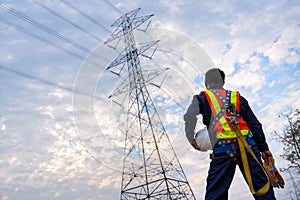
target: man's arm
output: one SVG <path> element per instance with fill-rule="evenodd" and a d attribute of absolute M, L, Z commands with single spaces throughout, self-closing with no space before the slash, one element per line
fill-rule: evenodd
<path fill-rule="evenodd" d="M 193 98 L 192 102 L 189 107 L 185 115 L 184 114 L 185 128 L 186 136 L 188 140 L 191 144 L 195 144 L 195 141 L 193 142 L 194 139 L 195 129 L 197 122 L 197 115 L 199 115 L 200 114 L 198 98 L 197 99 L 197 95 L 194 95 Z M 195 149 L 196 146 L 193 145 Z"/>
<path fill-rule="evenodd" d="M 253 135 L 254 141 L 256 142 L 257 146 L 261 152 L 269 151 L 268 145 L 266 142 L 265 134 L 264 133 L 262 127 L 262 125 L 256 117 L 249 105 L 247 101 L 244 97 L 240 96 L 240 104 L 241 102 L 240 113 L 241 117 L 246 121 L 248 126 L 250 130 Z"/>

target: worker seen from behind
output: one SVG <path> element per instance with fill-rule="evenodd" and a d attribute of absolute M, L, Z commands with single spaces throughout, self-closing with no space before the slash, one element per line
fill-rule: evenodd
<path fill-rule="evenodd" d="M 210 156 L 211 160 L 207 178 L 205 200 L 228 200 L 228 191 L 234 176 L 237 165 L 249 187 L 251 192 L 256 200 L 276 200 L 272 186 L 270 184 L 268 176 L 262 166 L 262 162 L 261 158 L 266 161 L 272 154 L 269 149 L 261 124 L 256 117 L 250 107 L 246 99 L 237 91 L 231 91 L 223 88 L 225 81 L 225 73 L 218 68 L 212 68 L 205 73 L 205 83 L 206 89 L 193 97 L 192 101 L 184 117 L 186 136 L 188 140 L 195 149 L 202 151 L 212 149 Z M 195 129 L 198 117 L 201 113 L 202 117 L 202 122 L 207 127 L 199 132 L 200 138 L 200 142 L 195 133 Z M 209 144 L 202 144 L 208 140 Z"/>

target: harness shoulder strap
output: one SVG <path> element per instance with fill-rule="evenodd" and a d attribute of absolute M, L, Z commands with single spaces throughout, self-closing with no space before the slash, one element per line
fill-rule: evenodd
<path fill-rule="evenodd" d="M 214 128 L 216 123 L 219 121 L 222 116 L 225 116 L 226 110 L 226 106 L 230 101 L 230 97 L 231 91 L 227 90 L 226 93 L 226 99 L 222 97 L 219 93 L 212 89 L 210 90 L 206 91 L 208 92 L 211 91 L 212 93 L 220 99 L 222 103 L 222 107 L 218 109 L 214 108 L 217 106 L 213 107 L 210 108 L 215 110 L 216 114 L 215 118 L 212 114 L 211 118 L 211 122 L 209 128 L 209 133 L 214 133 Z M 208 99 L 210 95 L 208 93 Z M 217 110 L 219 110 L 219 112 L 216 111 Z"/>

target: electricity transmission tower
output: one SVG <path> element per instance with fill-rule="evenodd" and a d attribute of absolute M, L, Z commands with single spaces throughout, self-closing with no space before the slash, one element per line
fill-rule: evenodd
<path fill-rule="evenodd" d="M 168 69 L 142 70 L 139 57 L 147 50 L 154 48 L 159 41 L 153 41 L 145 43 L 138 48 L 135 42 L 133 31 L 154 15 L 150 15 L 138 17 L 139 8 L 125 14 L 112 24 L 116 29 L 104 44 L 114 41 L 124 39 L 125 50 L 105 69 L 121 77 L 121 73 L 127 70 L 128 75 L 117 87 L 109 98 L 115 98 L 122 94 L 125 97 L 117 104 L 123 105 L 124 113 L 126 113 L 125 142 L 121 191 L 121 199 L 190 199 L 195 199 L 194 195 L 168 137 L 166 130 L 159 116 L 147 86 L 152 79 L 164 73 Z M 127 67 L 123 68 L 127 63 Z"/>

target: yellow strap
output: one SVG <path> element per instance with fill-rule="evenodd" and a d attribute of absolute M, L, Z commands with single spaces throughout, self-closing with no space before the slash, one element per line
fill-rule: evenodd
<path fill-rule="evenodd" d="M 209 96 L 213 105 L 213 106 L 214 111 L 215 109 L 216 115 L 221 111 L 221 108 L 216 97 L 214 93 L 209 90 L 206 90 L 206 92 Z"/>
<path fill-rule="evenodd" d="M 237 104 L 237 92 L 236 91 L 232 91 L 231 94 L 231 98 L 230 103 L 234 104 L 235 108 Z"/>
<path fill-rule="evenodd" d="M 267 173 L 264 169 L 264 168 L 258 160 L 255 155 L 251 148 L 249 146 L 244 136 L 242 136 L 239 126 L 237 125 L 238 126 L 233 126 L 237 134 L 238 138 L 238 142 L 240 149 L 241 157 L 245 174 L 248 185 L 252 194 L 259 196 L 261 196 L 265 194 L 269 189 L 270 185 L 270 182 L 269 177 Z M 266 184 L 257 191 L 254 190 L 253 184 L 250 171 L 247 157 L 246 153 L 246 149 L 256 161 L 262 169 L 264 172 L 268 180 Z"/>

